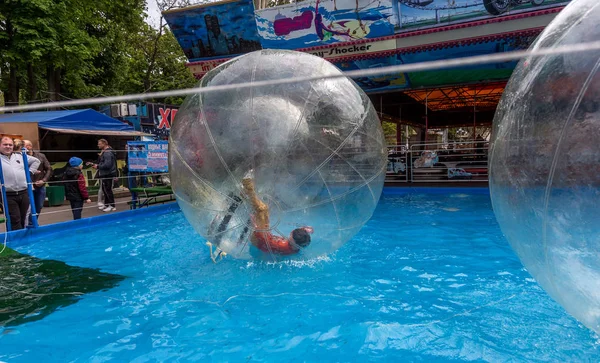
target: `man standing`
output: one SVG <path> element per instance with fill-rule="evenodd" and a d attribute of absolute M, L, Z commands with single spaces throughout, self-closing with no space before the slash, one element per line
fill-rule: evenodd
<path fill-rule="evenodd" d="M 108 145 L 108 141 L 104 139 L 100 139 L 97 145 L 101 152 L 98 164 L 93 164 L 92 167 L 98 170 L 98 175 L 101 180 L 101 185 L 104 196 L 104 203 L 105 207 L 102 211 L 107 212 L 116 210 L 113 192 L 113 178 L 117 176 L 117 171 L 116 156 L 113 149 Z"/>
<path fill-rule="evenodd" d="M 32 156 L 40 160 L 40 164 L 38 168 L 39 173 L 35 174 L 32 179 L 34 190 L 33 190 L 35 210 L 38 216 L 40 215 L 43 207 L 46 196 L 46 189 L 45 185 L 52 175 L 52 168 L 45 155 L 38 151 L 33 151 L 33 144 L 28 140 L 23 140 L 24 147 L 27 149 L 28 158 Z M 29 216 L 29 224 L 33 224 L 31 213 Z"/>
<path fill-rule="evenodd" d="M 38 159 L 32 156 L 28 158 L 28 171 L 25 167 L 23 158 L 20 153 L 13 153 L 13 140 L 9 137 L 1 137 L 0 146 L 0 157 L 6 193 L 6 199 L 5 204 L 7 207 L 12 230 L 18 230 L 24 228 L 25 221 L 29 206 L 29 197 L 27 191 L 27 182 L 25 173 L 30 172 L 36 174 L 40 163 Z"/>

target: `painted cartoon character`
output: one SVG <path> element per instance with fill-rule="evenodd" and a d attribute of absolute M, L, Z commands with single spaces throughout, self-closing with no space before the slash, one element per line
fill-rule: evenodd
<path fill-rule="evenodd" d="M 370 31 L 369 26 L 363 23 L 360 18 L 358 12 L 358 0 L 356 0 L 356 12 L 357 20 L 346 20 L 331 22 L 328 27 L 324 24 L 322 15 L 319 11 L 319 4 L 320 0 L 317 0 L 315 7 L 315 29 L 318 37 L 322 40 L 327 41 L 335 35 L 346 36 L 352 39 L 361 39 L 366 37 Z"/>
<path fill-rule="evenodd" d="M 291 32 L 301 30 L 310 29 L 313 23 L 313 14 L 314 16 L 314 24 L 316 34 L 320 40 L 327 41 L 336 36 L 340 36 L 347 37 L 351 39 L 361 39 L 367 37 L 370 32 L 370 28 L 368 24 L 363 23 L 359 15 L 358 0 L 356 0 L 356 20 L 348 20 L 332 21 L 326 25 L 323 16 L 319 11 L 320 0 L 316 0 L 314 15 L 309 9 L 298 16 L 292 18 L 288 18 L 280 15 L 276 16 L 275 20 L 273 24 L 275 35 L 280 36 L 289 35 Z M 338 8 L 334 0 L 334 9 Z"/>
<path fill-rule="evenodd" d="M 273 25 L 274 27 L 274 31 L 277 36 L 282 36 L 287 35 L 294 31 L 309 29 L 312 25 L 313 19 L 313 11 L 305 11 L 300 15 L 292 18 L 288 18 L 279 14 L 275 18 Z"/>

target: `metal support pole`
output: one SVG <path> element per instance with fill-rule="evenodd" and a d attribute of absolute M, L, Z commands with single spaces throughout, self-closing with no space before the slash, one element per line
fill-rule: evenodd
<path fill-rule="evenodd" d="M 402 107 L 400 107 L 399 110 L 399 120 L 396 124 L 396 145 L 401 145 L 402 143 L 402 126 Z"/>
<path fill-rule="evenodd" d="M 132 197 L 131 206 L 132 209 L 136 209 L 137 207 L 138 194 L 137 193 L 132 191 L 131 194 Z M 132 175 L 130 171 L 128 171 L 128 187 L 130 191 L 133 189 L 134 185 L 132 178 Z"/>
<path fill-rule="evenodd" d="M 425 142 L 423 143 L 427 144 L 428 136 L 428 92 L 426 93 L 425 112 L 425 119 L 426 123 L 425 128 L 425 139 L 424 137 Z M 425 148 L 426 150 L 426 145 Z"/>
<path fill-rule="evenodd" d="M 476 105 L 476 93 L 475 91 L 474 98 L 474 103 L 473 128 L 473 140 L 476 140 Z"/>
<path fill-rule="evenodd" d="M 473 139 L 474 143 L 473 144 L 473 148 L 476 160 L 478 158 L 479 158 L 478 152 L 479 153 L 477 141 L 476 118 L 476 112 L 477 112 L 476 108 L 477 96 L 476 90 L 475 88 L 474 99 L 474 106 L 473 125 Z"/>
<path fill-rule="evenodd" d="M 33 228 L 37 228 L 39 226 L 38 223 L 37 213 L 36 209 L 32 183 L 30 174 L 29 169 L 27 157 L 27 149 L 23 148 L 22 151 L 22 156 L 24 164 L 25 173 L 27 184 L 27 188 L 29 197 L 31 213 L 33 225 Z"/>
<path fill-rule="evenodd" d="M 398 20 L 397 25 L 399 29 L 401 29 L 403 28 L 402 17 L 402 6 L 400 2 L 398 0 L 396 3 L 397 14 Z"/>
<path fill-rule="evenodd" d="M 6 221 L 6 228 L 7 232 L 11 231 L 11 227 L 10 216 L 8 210 L 8 205 L 6 193 L 5 184 L 3 173 L 3 169 L 0 164 L 0 174 L 1 192 L 2 196 L 4 213 Z"/>

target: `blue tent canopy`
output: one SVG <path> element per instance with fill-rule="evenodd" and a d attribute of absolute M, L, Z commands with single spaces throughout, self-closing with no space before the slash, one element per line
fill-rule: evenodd
<path fill-rule="evenodd" d="M 41 112 L 29 112 L 5 114 L 0 114 L 0 123 L 37 123 L 39 128 L 63 133 L 122 136 L 142 136 L 148 134 L 137 131 L 131 126 L 118 120 L 105 115 L 92 109 L 84 109 L 80 110 L 49 111 Z"/>

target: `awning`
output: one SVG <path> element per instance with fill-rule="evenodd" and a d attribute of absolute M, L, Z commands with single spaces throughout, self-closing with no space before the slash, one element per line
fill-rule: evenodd
<path fill-rule="evenodd" d="M 82 109 L 80 110 L 50 111 L 42 112 L 26 112 L 20 113 L 0 114 L 0 123 L 38 123 L 38 127 L 43 129 L 62 133 L 96 135 L 117 136 L 146 136 L 151 134 L 136 131 L 131 125 L 105 115 L 92 109 Z"/>
<path fill-rule="evenodd" d="M 430 89 L 404 91 L 406 94 L 415 100 L 422 103 L 427 103 L 428 109 L 432 111 L 453 110 L 461 108 L 481 111 L 482 110 L 495 110 L 503 94 L 506 82 L 498 82 L 496 83 L 469 85 L 452 86 Z"/>
<path fill-rule="evenodd" d="M 45 130 L 58 132 L 61 133 L 73 134 L 94 135 L 117 136 L 155 136 L 152 134 L 146 133 L 138 131 L 102 131 L 84 130 L 64 129 L 60 129 L 44 127 L 39 127 Z"/>

